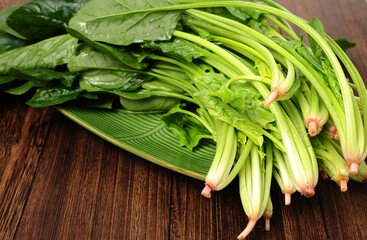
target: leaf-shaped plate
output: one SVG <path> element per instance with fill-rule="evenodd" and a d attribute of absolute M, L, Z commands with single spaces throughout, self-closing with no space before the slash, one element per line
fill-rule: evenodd
<path fill-rule="evenodd" d="M 56 109 L 67 117 L 104 139 L 124 149 L 156 164 L 178 172 L 188 176 L 203 180 L 209 168 L 215 153 L 215 144 L 209 141 L 203 140 L 201 144 L 192 151 L 179 146 L 178 139 L 162 124 L 159 114 L 129 114 L 116 110 L 112 111 L 86 108 L 75 106 L 63 106 Z"/>

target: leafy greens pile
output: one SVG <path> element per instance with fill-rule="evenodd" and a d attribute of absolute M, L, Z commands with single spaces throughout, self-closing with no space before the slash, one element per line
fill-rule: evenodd
<path fill-rule="evenodd" d="M 80 105 L 98 108 L 122 108 L 127 113 L 135 114 L 148 113 L 162 113 L 162 122 L 178 138 L 180 145 L 194 151 L 202 139 L 207 138 L 216 142 L 216 153 L 206 179 L 202 195 L 210 198 L 211 192 L 225 188 L 235 177 L 239 176 L 241 202 L 250 222 L 238 238 L 244 239 L 251 231 L 260 217 L 265 216 L 268 230 L 272 209 L 270 186 L 273 175 L 285 195 L 285 204 L 290 205 L 291 194 L 297 191 L 307 197 L 314 196 L 320 168 L 323 176 L 328 176 L 338 184 L 342 191 L 346 191 L 349 178 L 361 182 L 367 180 L 367 166 L 364 160 L 367 154 L 367 94 L 365 86 L 358 72 L 343 50 L 354 45 L 343 39 L 333 40 L 324 31 L 321 22 L 315 18 L 307 22 L 270 0 L 258 2 L 229 1 L 153 0 L 116 1 L 112 0 L 32 0 L 25 4 L 10 7 L 0 12 L 0 91 L 14 95 L 33 94 L 27 104 L 34 107 L 45 107 L 73 101 Z M 293 30 L 287 22 L 291 22 L 308 33 L 309 46 Z M 352 81 L 347 80 L 342 65 Z"/>

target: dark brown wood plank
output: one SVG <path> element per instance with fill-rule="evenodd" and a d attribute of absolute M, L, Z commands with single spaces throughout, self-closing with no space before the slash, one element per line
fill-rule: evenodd
<path fill-rule="evenodd" d="M 8 96 L 0 94 L 0 121 L 0 239 L 199 239 L 235 239 L 245 226 L 247 222 L 238 194 L 238 186 L 236 182 L 223 191 L 214 193 L 212 199 L 205 199 L 199 195 L 204 183 L 159 167 L 122 150 L 88 132 L 51 109 L 38 110 L 26 107 L 22 101 L 9 102 Z M 248 239 L 366 239 L 367 206 L 367 187 L 361 184 L 350 184 L 348 193 L 340 193 L 336 185 L 331 182 L 321 181 L 318 186 L 316 196 L 310 199 L 306 199 L 296 193 L 293 197 L 291 206 L 285 208 L 283 196 L 275 185 L 272 190 L 274 214 L 271 232 L 265 232 L 261 219 Z M 301 1 L 277 0 L 282 4 L 295 13 L 307 19 L 317 17 L 324 23 L 325 29 L 332 37 L 344 37 L 358 43 L 357 47 L 347 52 L 363 76 L 367 80 L 367 13 L 365 0 L 318 0 Z M 25 1 L 19 0 L 0 0 L 0 8 Z"/>
<path fill-rule="evenodd" d="M 50 130 L 50 137 L 46 145 L 31 193 L 16 235 L 16 239 L 34 239 L 39 238 L 66 239 L 121 239 L 125 237 L 129 239 L 145 239 L 151 234 L 168 238 L 170 175 L 169 171 L 149 163 L 110 144 L 78 126 L 69 120 L 65 120 L 60 114 L 54 121 Z"/>
<path fill-rule="evenodd" d="M 346 239 L 345 235 L 350 239 L 367 239 L 366 223 L 367 217 L 367 210 L 365 207 L 367 203 L 367 188 L 365 185 L 353 182 L 349 182 L 349 190 L 345 193 L 340 192 L 334 182 L 329 181 L 319 185 L 319 194 L 328 234 L 331 239 Z"/>
<path fill-rule="evenodd" d="M 39 163 L 39 160 L 48 131 L 49 126 L 53 111 L 49 109 L 36 109 L 28 108 L 13 97 L 6 96 L 1 93 L 0 98 L 1 103 L 7 103 L 0 106 L 0 207 L 0 239 L 9 239 L 14 235 L 20 219 L 32 185 L 35 173 Z"/>

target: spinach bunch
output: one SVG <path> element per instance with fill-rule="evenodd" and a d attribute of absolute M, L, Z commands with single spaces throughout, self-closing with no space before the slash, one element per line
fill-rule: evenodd
<path fill-rule="evenodd" d="M 194 151 L 202 139 L 210 139 L 216 142 L 216 153 L 206 179 L 202 194 L 210 198 L 211 192 L 223 189 L 238 175 L 240 180 L 240 195 L 246 213 L 250 219 L 249 224 L 239 238 L 246 237 L 260 217 L 270 218 L 272 213 L 271 199 L 269 194 L 272 174 L 284 192 L 286 204 L 290 204 L 290 195 L 296 190 L 308 198 L 314 195 L 319 173 L 319 165 L 345 192 L 349 174 L 356 174 L 353 179 L 362 179 L 366 174 L 364 160 L 367 154 L 367 92 L 361 77 L 343 50 L 354 45 L 345 40 L 334 41 L 326 34 L 320 21 L 313 19 L 308 22 L 294 15 L 271 0 L 262 0 L 263 3 L 237 1 L 145 0 L 67 0 L 62 1 L 32 0 L 25 4 L 5 9 L 0 15 L 0 91 L 19 95 L 29 92 L 33 95 L 27 104 L 34 107 L 45 107 L 69 102 L 90 107 L 109 108 L 119 108 L 130 114 L 161 113 L 163 123 L 178 139 L 180 145 Z M 304 39 L 295 34 L 288 21 L 304 29 L 308 36 L 309 46 L 304 43 Z M 353 85 L 346 80 L 342 64 L 350 75 Z M 354 97 L 352 88 L 358 92 L 360 98 Z M 337 136 L 339 142 L 329 139 Z M 287 34 L 279 34 L 278 29 Z"/>

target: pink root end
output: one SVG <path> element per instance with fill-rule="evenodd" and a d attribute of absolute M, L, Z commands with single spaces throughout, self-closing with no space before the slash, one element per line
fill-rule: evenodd
<path fill-rule="evenodd" d="M 264 102 L 264 108 L 268 108 L 270 105 L 272 103 L 276 101 L 279 95 L 279 92 L 277 90 L 273 90 L 273 92 L 272 90 L 268 97 Z"/>
<path fill-rule="evenodd" d="M 317 129 L 318 131 L 318 129 L 316 121 L 312 120 L 308 122 L 308 132 L 310 136 L 316 136 L 318 133 Z"/>
<path fill-rule="evenodd" d="M 311 185 L 307 184 L 306 186 L 301 187 L 302 191 L 302 194 L 306 197 L 308 198 L 314 196 L 315 194 L 314 187 Z"/>
<path fill-rule="evenodd" d="M 333 127 L 332 132 L 331 130 L 332 136 L 335 140 L 339 140 L 339 137 L 338 132 L 336 128 L 337 127 Z"/>
<path fill-rule="evenodd" d="M 237 238 L 237 239 L 241 240 L 245 239 L 248 235 L 253 229 L 257 221 L 255 220 L 250 219 L 246 227 L 242 232 Z"/>
<path fill-rule="evenodd" d="M 202 189 L 201 195 L 202 195 L 207 198 L 210 198 L 211 197 L 211 193 L 212 189 L 210 186 L 206 185 L 205 186 L 203 190 Z"/>
<path fill-rule="evenodd" d="M 346 192 L 348 188 L 347 185 L 347 180 L 341 180 L 340 182 L 340 186 L 341 192 Z"/>
<path fill-rule="evenodd" d="M 354 175 L 358 174 L 358 170 L 359 164 L 355 162 L 352 162 L 349 167 L 349 173 L 353 175 Z"/>
<path fill-rule="evenodd" d="M 270 231 L 270 218 L 265 218 L 265 229 L 266 231 Z"/>
<path fill-rule="evenodd" d="M 288 206 L 291 204 L 291 194 L 289 193 L 285 193 L 285 205 Z"/>

